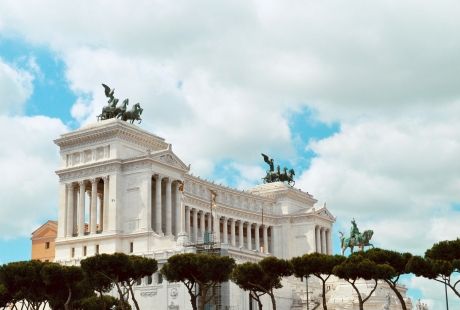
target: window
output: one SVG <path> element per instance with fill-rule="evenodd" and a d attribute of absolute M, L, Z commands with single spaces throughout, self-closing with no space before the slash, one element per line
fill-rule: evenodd
<path fill-rule="evenodd" d="M 83 256 L 86 256 L 87 254 L 87 247 L 85 246 L 83 246 Z"/>
<path fill-rule="evenodd" d="M 134 251 L 134 246 L 133 242 L 130 242 L 130 253 L 133 253 Z"/>
<path fill-rule="evenodd" d="M 95 247 L 95 254 L 99 254 L 99 246 L 98 243 Z"/>
<path fill-rule="evenodd" d="M 142 281 L 142 278 L 138 278 L 136 281 L 136 285 L 138 286 L 141 285 Z"/>
<path fill-rule="evenodd" d="M 153 281 L 152 280 L 152 275 L 149 275 L 147 278 L 147 284 L 150 285 L 151 285 Z"/>
<path fill-rule="evenodd" d="M 45 249 L 49 249 L 50 247 L 50 242 L 45 242 Z"/>
<path fill-rule="evenodd" d="M 162 274 L 158 272 L 158 279 L 157 277 L 158 281 L 158 284 L 161 284 L 163 281 L 163 275 Z"/>
<path fill-rule="evenodd" d="M 75 248 L 71 248 L 71 257 L 73 258 L 75 255 Z"/>

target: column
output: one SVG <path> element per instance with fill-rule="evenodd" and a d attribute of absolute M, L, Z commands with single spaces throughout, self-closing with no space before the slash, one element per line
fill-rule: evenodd
<path fill-rule="evenodd" d="M 71 183 L 66 185 L 67 193 L 67 203 L 66 210 L 67 208 L 66 217 L 66 229 L 67 227 L 66 236 L 68 237 L 72 237 L 74 232 L 74 224 L 73 220 L 74 216 L 73 215 L 74 205 L 73 184 Z"/>
<path fill-rule="evenodd" d="M 197 215 L 198 217 L 198 213 L 197 209 L 194 208 L 192 211 L 193 223 L 192 230 L 193 228 L 193 241 L 196 243 L 198 239 L 198 220 Z"/>
<path fill-rule="evenodd" d="M 98 219 L 99 221 L 99 227 L 97 229 L 98 232 L 100 232 L 102 231 L 103 215 L 103 193 L 101 192 L 97 194 L 97 196 L 100 202 L 99 209 Z"/>
<path fill-rule="evenodd" d="M 332 255 L 332 241 L 331 232 L 332 231 L 328 230 L 328 239 L 327 237 L 328 245 L 328 250 L 329 250 L 328 254 L 331 255 Z"/>
<path fill-rule="evenodd" d="M 316 251 L 317 253 L 321 253 L 321 249 L 320 234 L 320 230 L 318 226 L 315 227 L 316 244 Z"/>
<path fill-rule="evenodd" d="M 259 237 L 260 230 L 259 232 L 260 225 L 256 223 L 255 226 L 255 241 L 256 251 L 259 252 L 260 252 L 260 235 Z"/>
<path fill-rule="evenodd" d="M 91 178 L 91 185 L 90 206 L 90 233 L 92 234 L 96 233 L 97 225 L 97 183 L 98 179 L 97 178 L 93 178 L 92 180 Z"/>
<path fill-rule="evenodd" d="M 85 231 L 84 223 L 85 217 L 85 182 L 80 180 L 79 185 L 79 196 L 78 217 L 78 232 L 79 236 L 83 236 Z"/>
<path fill-rule="evenodd" d="M 200 211 L 200 227 L 201 233 L 201 237 L 204 241 L 205 235 L 205 230 L 206 232 L 205 225 L 205 213 L 204 211 Z"/>
<path fill-rule="evenodd" d="M 211 226 L 212 222 L 211 218 L 211 214 L 209 213 L 207 213 L 207 220 L 208 218 L 207 227 L 207 231 L 210 233 L 212 231 Z"/>
<path fill-rule="evenodd" d="M 191 236 L 190 221 L 190 213 L 191 211 L 189 206 L 186 207 L 185 217 L 186 229 L 186 233 L 189 235 L 187 236 Z"/>
<path fill-rule="evenodd" d="M 180 188 L 181 184 L 178 180 L 176 183 L 176 204 L 175 209 L 176 217 L 175 215 L 176 221 L 176 227 L 175 232 L 177 237 L 181 233 L 185 231 L 182 228 L 182 221 L 183 215 L 182 211 L 181 198 L 181 193 Z"/>
<path fill-rule="evenodd" d="M 109 195 L 109 176 L 104 176 L 106 177 L 103 177 L 104 186 L 103 199 L 103 205 L 102 203 L 103 209 L 103 219 L 101 224 L 101 228 L 104 232 L 108 227 L 108 223 Z"/>
<path fill-rule="evenodd" d="M 244 224 L 240 219 L 239 221 L 239 246 L 242 248 L 244 248 L 244 239 L 243 236 L 244 238 L 243 228 Z"/>
<path fill-rule="evenodd" d="M 248 221 L 247 228 L 247 248 L 248 250 L 252 250 L 252 224 L 249 222 Z"/>
<path fill-rule="evenodd" d="M 145 193 L 145 202 L 146 200 L 145 207 L 145 219 L 143 219 L 145 224 L 143 225 L 145 225 L 144 229 L 147 231 L 151 231 L 152 229 L 152 175 L 148 174 L 146 178 L 144 191 Z"/>
<path fill-rule="evenodd" d="M 226 216 L 223 221 L 223 242 L 224 244 L 228 244 L 228 219 Z"/>
<path fill-rule="evenodd" d="M 325 254 L 326 252 L 326 241 L 325 232 L 325 228 L 321 228 L 321 253 Z"/>
<path fill-rule="evenodd" d="M 213 217 L 214 215 L 214 240 L 220 243 L 220 218 L 217 214 L 217 212 L 214 212 Z"/>
<path fill-rule="evenodd" d="M 232 246 L 236 246 L 236 237 L 235 226 L 236 222 L 235 219 L 231 219 L 231 244 Z"/>
<path fill-rule="evenodd" d="M 170 176 L 167 180 L 166 185 L 166 235 L 168 236 L 172 235 L 172 205 L 171 190 L 172 182 Z"/>
<path fill-rule="evenodd" d="M 161 213 L 162 205 L 161 196 L 162 188 L 161 183 L 162 177 L 161 175 L 157 175 L 156 179 L 155 202 L 155 218 L 156 222 L 155 225 L 155 229 L 156 233 L 161 235 L 163 234 L 162 227 L 162 211 Z"/>
<path fill-rule="evenodd" d="M 267 254 L 269 253 L 268 242 L 268 228 L 265 224 L 263 227 L 263 250 L 265 254 Z"/>

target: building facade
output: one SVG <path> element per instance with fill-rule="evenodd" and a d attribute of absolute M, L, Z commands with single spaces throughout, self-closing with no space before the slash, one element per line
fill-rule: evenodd
<path fill-rule="evenodd" d="M 50 262 L 54 261 L 55 255 L 55 242 L 57 235 L 57 229 L 58 225 L 57 221 L 52 221 L 50 220 L 38 228 L 33 232 L 31 238 L 32 245 L 31 250 L 31 258 L 34 260 L 40 260 L 46 262 Z"/>
<path fill-rule="evenodd" d="M 287 259 L 307 253 L 315 252 L 332 254 L 332 228 L 335 218 L 325 206 L 318 207 L 312 195 L 281 182 L 262 184 L 246 191 L 242 191 L 215 184 L 190 174 L 189 169 L 172 151 L 172 146 L 163 139 L 138 127 L 116 119 L 108 119 L 60 136 L 55 142 L 60 148 L 61 162 L 57 173 L 60 183 L 58 224 L 55 253 L 55 261 L 67 265 L 78 265 L 81 260 L 94 254 L 120 252 L 155 258 L 159 263 L 159 268 L 172 255 L 202 249 L 210 235 L 214 246 L 223 255 L 231 256 L 238 262 L 257 261 L 269 255 Z M 157 273 L 142 280 L 134 291 L 142 309 L 191 309 L 188 293 L 179 283 L 168 283 Z M 250 309 L 249 295 L 230 282 L 221 285 L 218 309 Z M 280 309 L 292 309 L 305 303 L 302 298 L 303 287 L 297 279 L 287 279 L 283 289 L 279 290 L 277 298 Z M 268 299 L 264 307 L 270 310 Z"/>

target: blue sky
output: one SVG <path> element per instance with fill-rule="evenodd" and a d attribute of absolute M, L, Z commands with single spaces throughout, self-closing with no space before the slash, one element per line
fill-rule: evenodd
<path fill-rule="evenodd" d="M 6 147 L 0 150 L 0 170 L 8 177 L 0 182 L 0 233 L 0 262 L 30 258 L 30 232 L 46 220 L 57 217 L 57 178 L 54 173 L 59 160 L 57 150 L 52 140 L 64 132 L 94 121 L 105 100 L 100 82 L 114 86 L 119 97 L 142 103 L 144 110 L 142 127 L 165 138 L 184 161 L 191 164 L 194 174 L 243 189 L 258 184 L 266 168 L 259 153 L 268 153 L 282 166 L 296 169 L 296 186 L 312 194 L 338 218 L 335 227 L 335 249 L 338 245 L 337 231 L 349 229 L 350 218 L 356 218 L 360 229 L 373 229 L 376 246 L 421 254 L 436 241 L 459 237 L 460 129 L 457 116 L 460 112 L 460 82 L 458 78 L 460 45 L 458 36 L 460 7 L 456 1 L 407 1 L 395 3 L 377 1 L 371 5 L 363 1 L 342 2 L 332 0 L 319 3 L 308 1 L 288 5 L 269 1 L 232 1 L 215 5 L 203 0 L 198 6 L 188 2 L 173 3 L 139 2 L 127 8 L 123 0 L 108 6 L 99 0 L 85 6 L 78 3 L 27 3 L 5 2 L 0 4 L 0 135 Z M 436 285 L 409 279 L 406 284 L 436 308 L 443 298 Z"/>

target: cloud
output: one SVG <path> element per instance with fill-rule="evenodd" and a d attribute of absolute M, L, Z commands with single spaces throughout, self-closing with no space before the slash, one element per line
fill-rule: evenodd
<path fill-rule="evenodd" d="M 381 246 L 422 253 L 437 240 L 456 237 L 455 230 L 442 227 L 456 227 L 455 223 L 460 217 L 460 213 L 452 210 L 452 205 L 460 201 L 458 187 L 460 183 L 458 154 L 460 154 L 460 129 L 457 123 L 440 123 L 428 120 L 403 117 L 392 121 L 371 120 L 351 125 L 343 124 L 341 132 L 322 140 L 311 142 L 309 146 L 316 156 L 312 161 L 310 168 L 301 175 L 297 184 L 323 200 L 327 200 L 328 204 L 343 226 L 348 227 L 352 217 L 356 218 L 362 225 L 375 230 L 374 241 Z"/>
<path fill-rule="evenodd" d="M 420 277 L 413 277 L 406 283 L 409 288 L 419 290 L 423 297 L 421 300 L 422 303 L 426 303 L 429 307 L 429 309 L 444 309 L 446 306 L 445 294 L 445 290 L 444 285 L 440 283 L 435 281 Z M 458 296 L 454 295 L 448 287 L 448 296 L 449 306 L 456 309 L 460 304 Z M 417 300 L 413 300 L 414 305 Z"/>
<path fill-rule="evenodd" d="M 24 107 L 24 103 L 31 95 L 33 87 L 32 83 L 33 77 L 30 73 L 24 70 L 17 68 L 12 65 L 5 62 L 0 58 L 0 99 L 3 99 L 0 103 L 0 113 L 2 114 L 6 113 L 13 114 L 21 112 Z"/>
<path fill-rule="evenodd" d="M 0 180 L 2 206 L 0 210 L 0 235 L 4 238 L 11 238 L 19 236 L 29 236 L 34 227 L 38 227 L 45 220 L 56 217 L 58 180 L 54 172 L 59 162 L 59 156 L 58 151 L 52 140 L 67 130 L 61 121 L 43 116 L 28 117 L 24 116 L 18 116 L 12 117 L 0 116 L 0 139 L 3 145 L 0 151 L 0 170 L 6 177 Z"/>

